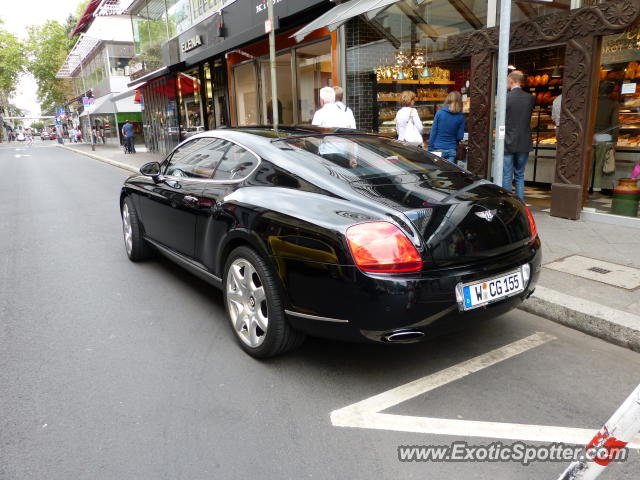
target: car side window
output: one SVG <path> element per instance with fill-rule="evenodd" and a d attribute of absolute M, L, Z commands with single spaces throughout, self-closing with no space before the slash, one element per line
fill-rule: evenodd
<path fill-rule="evenodd" d="M 177 148 L 172 155 L 165 170 L 165 175 L 169 176 L 186 178 L 201 179 L 210 179 L 218 163 L 226 151 L 229 147 L 229 143 L 221 139 L 204 137 L 192 140 Z"/>
<path fill-rule="evenodd" d="M 247 176 L 255 167 L 258 163 L 258 159 L 254 154 L 238 145 L 232 144 L 225 154 L 215 170 L 213 177 L 214 180 L 238 180 Z"/>

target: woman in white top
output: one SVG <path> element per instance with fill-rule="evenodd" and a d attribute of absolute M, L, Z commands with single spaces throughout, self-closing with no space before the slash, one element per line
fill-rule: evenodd
<path fill-rule="evenodd" d="M 398 136 L 398 140 L 406 142 L 416 146 L 423 146 L 422 136 L 423 126 L 418 114 L 417 110 L 413 107 L 415 103 L 415 92 L 407 90 L 400 93 L 400 101 L 402 108 L 397 112 L 395 120 L 396 122 L 396 128 Z"/>

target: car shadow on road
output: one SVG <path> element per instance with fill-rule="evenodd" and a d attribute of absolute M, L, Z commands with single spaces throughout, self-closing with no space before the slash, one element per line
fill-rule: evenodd
<path fill-rule="evenodd" d="M 308 337 L 299 349 L 274 358 L 261 361 L 265 368 L 286 369 L 298 369 L 303 366 L 312 371 L 338 370 L 345 376 L 359 376 L 373 372 L 377 375 L 397 375 L 404 370 L 415 376 L 415 370 L 406 367 L 418 364 L 424 367 L 425 374 L 441 369 L 528 336 L 536 331 L 535 325 L 511 321 L 509 313 L 498 317 L 468 325 L 457 331 L 411 344 L 351 343 L 336 340 Z M 159 255 L 152 261 L 196 295 L 199 301 L 211 306 L 212 322 L 227 322 L 226 312 L 221 291 L 195 276 L 169 260 Z M 228 339 L 233 342 L 233 334 L 228 327 Z M 245 355 L 238 347 L 238 355 Z"/>

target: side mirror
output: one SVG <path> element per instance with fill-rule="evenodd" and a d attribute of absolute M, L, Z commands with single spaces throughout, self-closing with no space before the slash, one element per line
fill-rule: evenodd
<path fill-rule="evenodd" d="M 156 177 L 160 175 L 161 165 L 157 162 L 150 162 L 141 166 L 139 170 L 141 174 L 145 176 Z"/>

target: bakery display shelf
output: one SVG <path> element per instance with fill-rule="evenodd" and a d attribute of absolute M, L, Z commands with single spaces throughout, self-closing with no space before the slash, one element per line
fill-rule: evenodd
<path fill-rule="evenodd" d="M 443 101 L 447 98 L 445 97 L 436 97 L 432 98 L 416 98 L 415 101 L 418 102 L 432 102 Z M 377 101 L 380 102 L 396 102 L 400 101 L 400 96 L 395 96 L 397 97 L 388 97 L 378 98 Z"/>
<path fill-rule="evenodd" d="M 403 84 L 426 85 L 454 85 L 456 81 L 441 79 L 430 80 L 426 79 L 421 79 L 419 80 L 378 80 L 377 83 L 380 84 Z"/>

